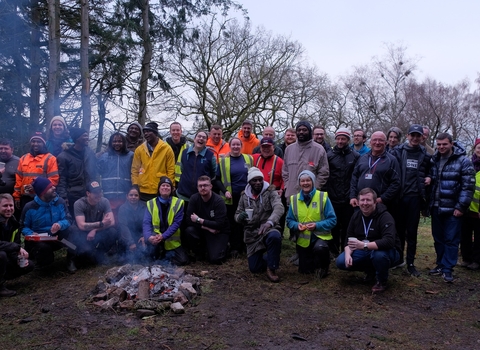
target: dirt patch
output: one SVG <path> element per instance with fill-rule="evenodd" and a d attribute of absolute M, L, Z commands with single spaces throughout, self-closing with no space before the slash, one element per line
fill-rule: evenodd
<path fill-rule="evenodd" d="M 359 282 L 360 273 L 349 273 L 332 268 L 331 274 L 325 280 L 319 281 L 310 276 L 299 275 L 287 259 L 293 254 L 293 244 L 285 242 L 282 254 L 281 283 L 275 284 L 268 282 L 265 276 L 249 274 L 244 256 L 219 266 L 197 263 L 185 268 L 188 273 L 197 275 L 206 270 L 210 271 L 202 280 L 202 294 L 198 301 L 187 307 L 184 315 L 174 315 L 169 312 L 142 320 L 133 313 L 99 309 L 92 304 L 89 293 L 110 266 L 81 269 L 73 276 L 62 272 L 64 261 L 60 260 L 49 272 L 36 272 L 8 283 L 20 294 L 14 298 L 0 299 L 0 335 L 3 349 L 129 349 L 133 348 L 162 349 L 375 349 L 474 349 L 480 348 L 480 274 L 457 267 L 454 274 L 457 278 L 454 284 L 445 284 L 440 276 L 427 276 L 428 269 L 434 265 L 433 243 L 427 229 L 423 229 L 416 265 L 422 275 L 418 278 L 409 277 L 402 269 L 392 271 L 387 292 L 380 295 L 371 295 L 371 286 Z"/>

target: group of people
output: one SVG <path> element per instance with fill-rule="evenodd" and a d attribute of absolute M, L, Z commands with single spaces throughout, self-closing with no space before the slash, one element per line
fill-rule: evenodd
<path fill-rule="evenodd" d="M 445 282 L 454 282 L 453 269 L 457 262 L 460 240 L 463 265 L 473 270 L 480 269 L 480 219 L 479 214 L 480 182 L 480 138 L 475 142 L 472 159 L 467 158 L 465 149 L 446 132 L 436 135 L 436 152 L 426 144 L 428 128 L 412 124 L 403 143 L 401 129 L 394 127 L 386 133 L 375 131 L 370 138 L 370 149 L 366 144 L 368 137 L 362 129 L 339 128 L 335 133 L 333 148 L 326 141 L 325 128 L 302 120 L 292 129 L 286 129 L 283 144 L 276 144 L 274 127 L 265 127 L 260 141 L 253 133 L 253 122 L 245 120 L 237 136 L 225 142 L 221 125 L 212 125 L 208 133 L 200 129 L 189 145 L 179 122 L 170 124 L 170 136 L 163 140 L 160 136 L 157 123 L 130 124 L 125 135 L 119 131 L 111 135 L 105 152 L 96 155 L 88 146 L 89 137 L 86 130 L 67 126 L 62 117 L 56 115 L 50 123 L 48 140 L 42 132 L 34 133 L 30 140 L 30 152 L 19 158 L 13 155 L 13 146 L 10 140 L 0 140 L 0 161 L 5 164 L 0 170 L 4 184 L 0 184 L 0 296 L 10 296 L 16 293 L 4 287 L 6 278 L 50 265 L 54 260 L 54 252 L 64 246 L 67 251 L 67 271 L 74 273 L 78 264 L 87 260 L 103 264 L 109 255 L 120 254 L 127 259 L 165 259 L 176 265 L 184 265 L 196 260 L 206 260 L 216 265 L 246 252 L 249 268 L 252 273 L 265 272 L 270 281 L 277 283 L 283 233 L 286 225 L 296 246 L 296 263 L 300 272 L 323 278 L 328 275 L 332 257 L 340 270 L 365 271 L 365 280 L 376 282 L 371 291 L 380 292 L 386 290 L 389 268 L 405 266 L 412 277 L 421 275 L 414 265 L 420 215 L 431 215 L 437 265 L 429 273 L 442 275 Z M 25 237 L 25 250 L 20 246 L 20 233 Z"/>

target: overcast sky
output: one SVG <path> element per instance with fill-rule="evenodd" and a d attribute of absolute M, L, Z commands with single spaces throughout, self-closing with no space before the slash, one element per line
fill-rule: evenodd
<path fill-rule="evenodd" d="M 353 66 L 371 63 L 372 56 L 381 56 L 386 52 L 382 43 L 402 44 L 407 47 L 407 56 L 420 58 L 416 75 L 419 81 L 428 76 L 448 84 L 454 84 L 468 77 L 472 85 L 480 69 L 480 0 L 395 0 L 238 0 L 248 11 L 248 15 L 253 26 L 263 26 L 274 34 L 286 35 L 302 44 L 305 48 L 309 58 L 321 71 L 326 73 L 333 79 L 350 71 Z"/>

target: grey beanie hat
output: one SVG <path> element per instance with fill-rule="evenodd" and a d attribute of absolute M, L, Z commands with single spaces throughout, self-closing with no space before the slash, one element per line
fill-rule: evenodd
<path fill-rule="evenodd" d="M 310 171 L 308 170 L 304 170 L 299 174 L 298 178 L 298 182 L 300 183 L 300 179 L 304 176 L 306 175 L 310 177 L 313 183 L 313 187 L 315 187 L 315 182 L 316 178 L 314 174 Z"/>

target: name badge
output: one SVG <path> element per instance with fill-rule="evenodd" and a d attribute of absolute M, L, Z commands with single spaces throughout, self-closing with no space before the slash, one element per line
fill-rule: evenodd
<path fill-rule="evenodd" d="M 373 174 L 367 173 L 369 174 L 365 174 L 365 179 L 370 180 L 373 178 Z"/>

